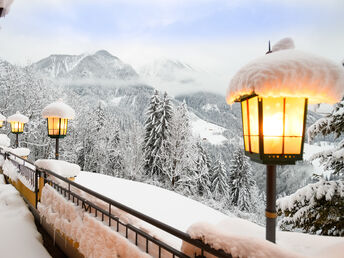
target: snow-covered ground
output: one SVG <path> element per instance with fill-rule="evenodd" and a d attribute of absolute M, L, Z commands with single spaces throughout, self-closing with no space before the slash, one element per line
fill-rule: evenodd
<path fill-rule="evenodd" d="M 9 258 L 9 257 L 14 258 L 37 258 L 50 257 L 50 256 L 42 244 L 42 238 L 35 225 L 33 216 L 28 209 L 28 208 L 17 190 L 12 185 L 4 184 L 3 174 L 0 174 L 0 257 Z"/>
<path fill-rule="evenodd" d="M 191 124 L 192 131 L 193 135 L 209 142 L 216 145 L 221 144 L 225 141 L 229 140 L 221 134 L 226 130 L 226 129 L 222 127 L 205 121 L 200 118 L 193 113 L 189 112 Z"/>
<path fill-rule="evenodd" d="M 185 232 L 192 226 L 193 232 L 195 236 L 200 235 L 199 230 L 204 230 L 204 224 L 200 227 L 194 227 L 195 223 L 204 222 L 210 224 L 209 230 L 216 235 L 208 238 L 213 242 L 215 246 L 219 247 L 218 243 L 222 243 L 221 247 L 226 248 L 232 244 L 227 242 L 223 247 L 224 241 L 219 241 L 224 238 L 240 240 L 237 247 L 244 246 L 248 247 L 250 242 L 261 248 L 268 248 L 266 252 L 259 252 L 263 255 L 268 254 L 284 254 L 284 257 L 295 257 L 296 254 L 302 257 L 343 257 L 344 249 L 344 237 L 329 237 L 312 235 L 300 233 L 277 231 L 277 246 L 272 245 L 265 241 L 265 230 L 264 228 L 246 220 L 228 216 L 202 204 L 173 192 L 154 186 L 138 182 L 87 172 L 81 172 L 76 179 L 76 182 L 124 204 L 154 218 L 159 220 Z M 256 256 L 259 257 L 275 257 L 273 256 Z M 242 241 L 246 241 L 244 245 Z"/>

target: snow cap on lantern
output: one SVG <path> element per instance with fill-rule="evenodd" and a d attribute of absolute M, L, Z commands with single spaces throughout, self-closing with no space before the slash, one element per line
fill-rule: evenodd
<path fill-rule="evenodd" d="M 280 41 L 273 46 L 271 53 L 256 59 L 241 68 L 233 77 L 228 88 L 226 98 L 228 105 L 254 93 L 262 97 L 301 97 L 308 98 L 310 104 L 323 103 L 333 104 L 342 99 L 344 87 L 344 70 L 342 66 L 324 58 L 316 56 L 293 49 L 295 44 L 289 37 Z"/>
<path fill-rule="evenodd" d="M 24 128 L 24 124 L 28 122 L 29 120 L 29 118 L 19 113 L 21 112 L 17 111 L 16 114 L 12 115 L 7 118 L 7 122 L 10 122 L 11 126 L 11 129 L 12 133 L 18 134 L 19 133 L 23 133 Z"/>
<path fill-rule="evenodd" d="M 42 114 L 43 118 L 54 117 L 68 119 L 74 119 L 75 117 L 75 111 L 68 105 L 64 103 L 63 103 L 61 99 L 59 99 L 59 100 L 48 105 L 43 109 Z"/>
<path fill-rule="evenodd" d="M 59 99 L 59 100 L 55 102 L 50 104 L 44 108 L 42 112 L 42 117 L 47 118 L 48 126 L 48 133 L 49 137 L 54 138 L 62 138 L 66 136 L 67 131 L 68 119 L 74 119 L 75 115 L 75 111 L 68 105 L 64 103 L 63 103 L 61 99 Z"/>

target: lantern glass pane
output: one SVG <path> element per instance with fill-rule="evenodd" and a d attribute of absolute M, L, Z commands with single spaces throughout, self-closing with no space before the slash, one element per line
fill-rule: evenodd
<path fill-rule="evenodd" d="M 245 151 L 249 151 L 249 142 L 248 129 L 248 125 L 247 108 L 247 100 L 241 102 L 242 110 L 242 119 L 243 129 L 244 139 Z"/>
<path fill-rule="evenodd" d="M 301 150 L 303 130 L 304 124 L 305 98 L 286 98 L 285 111 L 285 144 L 284 142 L 285 147 L 284 154 L 300 154 Z"/>
<path fill-rule="evenodd" d="M 285 119 L 285 136 L 299 136 L 301 137 L 303 133 L 304 111 L 305 99 L 303 98 L 286 98 Z"/>
<path fill-rule="evenodd" d="M 68 119 L 61 119 L 60 134 L 62 135 L 66 135 L 67 131 L 67 129 Z"/>
<path fill-rule="evenodd" d="M 284 101 L 282 96 L 277 98 L 273 97 L 263 98 L 262 102 L 263 114 L 263 121 L 264 153 L 267 154 L 282 154 L 283 134 L 283 117 Z"/>
<path fill-rule="evenodd" d="M 3 121 L 0 121 L 0 129 L 3 125 Z"/>
<path fill-rule="evenodd" d="M 249 113 L 248 111 L 249 119 L 249 132 L 250 136 L 251 152 L 258 153 L 259 153 L 259 127 L 258 108 L 258 97 L 253 97 L 248 100 L 249 102 Z"/>
<path fill-rule="evenodd" d="M 284 152 L 284 154 L 299 154 L 301 153 L 302 137 L 285 137 Z"/>

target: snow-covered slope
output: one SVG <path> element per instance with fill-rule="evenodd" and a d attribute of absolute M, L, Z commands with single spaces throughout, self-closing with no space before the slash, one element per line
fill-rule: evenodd
<path fill-rule="evenodd" d="M 222 127 L 216 125 L 212 123 L 206 121 L 200 118 L 190 111 L 189 114 L 191 125 L 193 135 L 201 138 L 201 140 L 207 141 L 212 144 L 216 145 L 221 144 L 226 141 L 228 140 L 224 135 L 223 137 L 223 133 L 226 129 Z"/>
<path fill-rule="evenodd" d="M 90 79 L 123 80 L 131 80 L 139 78 L 136 72 L 130 65 L 123 63 L 119 58 L 112 55 L 108 52 L 104 50 L 100 50 L 94 54 L 72 55 L 52 55 L 33 64 L 33 68 L 38 72 L 49 77 L 61 79 L 71 79 L 75 80 Z"/>

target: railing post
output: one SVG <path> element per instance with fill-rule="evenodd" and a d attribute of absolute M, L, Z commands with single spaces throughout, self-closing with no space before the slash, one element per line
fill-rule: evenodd
<path fill-rule="evenodd" d="M 35 207 L 37 210 L 38 198 L 38 194 L 39 190 L 38 183 L 38 173 L 39 173 L 36 168 L 35 173 Z"/>

